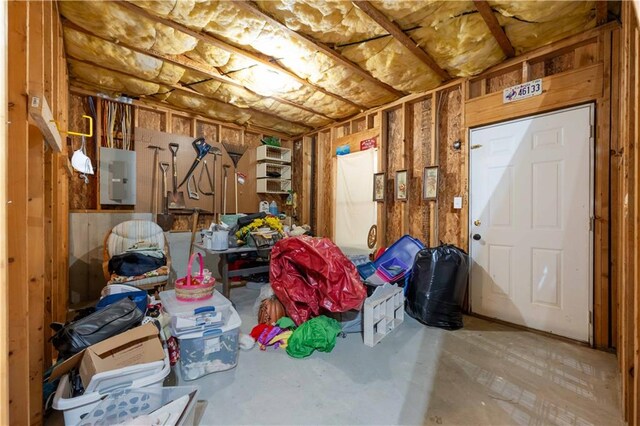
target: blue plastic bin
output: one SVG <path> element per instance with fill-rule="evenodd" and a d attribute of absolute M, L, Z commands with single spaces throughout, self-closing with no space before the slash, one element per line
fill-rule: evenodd
<path fill-rule="evenodd" d="M 96 306 L 96 310 L 100 310 L 124 298 L 130 298 L 137 306 L 143 313 L 146 313 L 148 297 L 147 292 L 141 289 L 140 291 L 110 294 L 104 297 L 98 302 Z"/>
<path fill-rule="evenodd" d="M 406 264 L 397 258 L 392 258 L 382 263 L 381 263 L 378 269 L 388 279 L 393 279 L 398 276 L 400 276 L 407 272 L 411 267 Z"/>
<path fill-rule="evenodd" d="M 414 238 L 409 235 L 404 235 L 392 245 L 377 259 L 373 262 L 377 270 L 381 265 L 393 259 L 397 259 L 410 269 L 413 267 L 414 259 L 418 252 L 424 248 L 424 245 L 419 240 Z"/>
<path fill-rule="evenodd" d="M 376 268 L 374 264 L 371 262 L 367 262 L 367 263 L 356 265 L 356 267 L 361 277 L 364 279 L 368 278 L 376 272 Z"/>

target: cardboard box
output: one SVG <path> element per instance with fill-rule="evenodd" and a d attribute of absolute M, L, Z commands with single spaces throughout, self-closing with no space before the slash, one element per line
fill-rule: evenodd
<path fill-rule="evenodd" d="M 96 374 L 134 365 L 164 360 L 165 354 L 155 325 L 148 323 L 100 342 L 89 347 L 65 361 L 53 370 L 49 380 L 53 380 L 67 373 L 77 366 L 84 387 L 87 388 L 92 378 Z"/>

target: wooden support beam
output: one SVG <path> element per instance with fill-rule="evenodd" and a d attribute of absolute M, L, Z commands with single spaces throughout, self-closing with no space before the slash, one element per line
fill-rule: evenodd
<path fill-rule="evenodd" d="M 305 34 L 294 31 L 287 26 L 276 19 L 270 14 L 262 10 L 252 1 L 234 1 L 234 6 L 253 13 L 270 24 L 286 33 L 291 37 L 299 40 L 329 57 L 364 79 L 393 94 L 398 97 L 403 97 L 405 93 L 394 88 L 388 84 L 381 81 L 376 78 L 368 72 L 335 50 L 323 43 L 316 40 Z"/>
<path fill-rule="evenodd" d="M 28 249 L 27 245 L 28 213 L 28 143 L 27 89 L 28 67 L 28 20 L 29 2 L 8 2 L 8 31 L 9 36 L 8 51 L 8 95 L 9 114 L 8 121 L 8 137 L 13 143 L 8 144 L 7 155 L 7 168 L 2 170 L 9 176 L 11 181 L 7 188 L 7 216 L 8 230 L 6 236 L 8 247 L 8 299 L 2 310 L 8 310 L 9 338 L 9 360 L 10 368 L 8 372 L 9 384 L 9 424 L 15 425 L 30 424 L 30 405 L 34 403 L 41 404 L 41 398 L 31 402 L 29 388 L 29 301 L 27 288 L 28 284 Z"/>
<path fill-rule="evenodd" d="M 399 42 L 414 55 L 429 67 L 444 80 L 448 80 L 452 78 L 445 70 L 441 68 L 431 56 L 417 45 L 410 37 L 405 34 L 399 26 L 391 21 L 368 1 L 364 0 L 355 0 L 351 2 L 358 7 L 374 21 L 388 32 L 394 38 Z"/>
<path fill-rule="evenodd" d="M 43 92 L 31 92 L 29 95 L 29 114 L 44 136 L 51 149 L 57 152 L 62 152 L 62 138 L 54 121 L 53 114 L 46 99 L 42 93 Z"/>
<path fill-rule="evenodd" d="M 510 58 L 515 56 L 515 51 L 510 41 L 496 18 L 490 5 L 484 0 L 474 0 L 474 4 L 476 8 L 481 15 L 496 40 L 506 56 Z"/>
<path fill-rule="evenodd" d="M 191 29 L 186 26 L 162 17 L 157 16 L 140 7 L 128 2 L 118 2 L 118 5 L 138 15 L 157 23 L 167 26 L 191 36 L 197 39 L 229 52 L 242 56 L 268 68 L 278 73 L 285 75 L 302 84 L 355 107 L 362 110 L 368 109 L 367 107 L 356 103 L 337 94 L 331 92 L 321 87 L 311 83 L 279 65 L 271 58 L 253 53 L 227 43 L 209 34 Z"/>
<path fill-rule="evenodd" d="M 7 256 L 7 238 L 0 238 L 0 306 L 4 306 L 0 311 L 0 424 L 9 424 L 9 403 L 10 399 L 9 386 L 9 342 L 8 309 L 4 308 L 9 306 L 9 288 Z M 7 172 L 9 160 L 8 155 L 8 139 L 7 134 L 8 126 L 2 125 L 0 129 L 0 235 L 7 235 L 8 188 L 7 181 Z M 0 90 L 0 123 L 8 123 L 8 95 L 7 90 Z M 7 88 L 8 76 L 8 67 L 5 61 L 0 67 L 0 87 Z M 0 31 L 0 50 L 8 52 L 8 31 Z M 0 22 L 7 22 L 8 8 L 8 2 L 0 2 Z"/>
<path fill-rule="evenodd" d="M 128 49 L 163 61 L 201 74 L 207 78 L 236 87 L 246 90 L 252 94 L 277 101 L 279 102 L 325 118 L 334 123 L 335 119 L 319 111 L 275 95 L 269 96 L 263 96 L 253 91 L 249 88 L 239 83 L 231 78 L 221 74 L 219 70 L 212 66 L 189 58 L 183 55 L 170 55 L 164 54 L 151 50 L 128 44 L 124 42 L 103 37 L 85 29 L 68 20 L 63 18 L 63 26 L 87 35 Z"/>
<path fill-rule="evenodd" d="M 224 103 L 224 101 L 206 95 L 188 87 L 180 84 L 170 84 L 157 81 L 153 81 L 147 80 L 135 74 L 126 72 L 101 64 L 95 62 L 72 58 L 73 61 L 89 65 L 93 67 L 110 71 L 150 83 L 162 84 L 175 90 L 190 94 L 191 95 L 206 99 Z M 235 106 L 237 108 L 252 113 L 263 114 L 282 121 L 285 122 L 289 122 L 304 127 L 308 129 L 312 129 L 312 127 L 304 123 L 284 118 L 269 112 L 257 110 L 253 108 L 242 108 Z"/>

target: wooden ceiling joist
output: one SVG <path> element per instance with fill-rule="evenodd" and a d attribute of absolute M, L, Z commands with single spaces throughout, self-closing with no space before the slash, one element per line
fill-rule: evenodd
<path fill-rule="evenodd" d="M 476 8 L 489 28 L 492 34 L 498 43 L 505 55 L 510 58 L 515 56 L 515 51 L 510 41 L 496 18 L 490 5 L 484 0 L 474 0 L 474 4 Z"/>
<path fill-rule="evenodd" d="M 226 102 L 212 97 L 180 84 L 169 84 L 158 81 L 149 80 L 142 78 L 138 75 L 127 72 L 111 67 L 91 61 L 79 59 L 69 56 L 74 61 L 88 65 L 96 68 L 110 71 L 143 81 L 149 83 L 163 85 L 172 89 L 175 90 L 190 94 L 190 95 L 222 103 Z M 292 123 L 311 130 L 313 128 L 307 124 L 300 122 L 284 118 L 270 112 L 255 109 L 250 107 L 244 108 L 231 104 L 229 104 L 237 108 L 252 113 L 263 114 L 284 122 Z"/>
<path fill-rule="evenodd" d="M 417 45 L 409 36 L 407 36 L 399 26 L 391 21 L 368 1 L 364 0 L 355 0 L 351 2 L 360 9 L 373 20 L 384 29 L 414 55 L 429 67 L 444 80 L 449 80 L 451 77 L 445 70 L 441 68 L 431 56 Z"/>
<path fill-rule="evenodd" d="M 224 50 L 244 57 L 281 74 L 288 76 L 301 84 L 339 100 L 361 110 L 365 110 L 369 107 L 354 102 L 337 94 L 331 92 L 304 79 L 276 63 L 271 58 L 264 55 L 259 55 L 234 46 L 215 37 L 209 34 L 191 29 L 186 26 L 165 18 L 157 16 L 140 7 L 126 1 L 122 1 L 117 4 L 138 15 L 157 23 L 167 26 L 184 33 L 204 42 Z"/>
<path fill-rule="evenodd" d="M 279 102 L 302 110 L 322 117 L 335 123 L 335 119 L 328 116 L 323 113 L 313 109 L 277 96 L 264 96 L 257 93 L 229 77 L 223 75 L 214 67 L 208 64 L 197 61 L 181 55 L 167 55 L 152 50 L 139 47 L 122 42 L 114 40 L 95 34 L 90 31 L 83 28 L 68 20 L 63 18 L 63 25 L 69 28 L 82 33 L 99 39 L 128 49 L 138 53 L 146 55 L 201 74 L 213 80 L 228 84 L 246 90 L 254 95 L 274 100 Z"/>
<path fill-rule="evenodd" d="M 359 76 L 398 97 L 403 97 L 406 93 L 398 90 L 388 84 L 381 81 L 337 51 L 305 34 L 293 30 L 286 25 L 276 19 L 268 13 L 260 9 L 253 1 L 247 0 L 240 0 L 233 3 L 236 7 L 250 12 L 263 19 L 275 27 L 281 29 L 290 36 L 299 40 L 326 55 Z"/>

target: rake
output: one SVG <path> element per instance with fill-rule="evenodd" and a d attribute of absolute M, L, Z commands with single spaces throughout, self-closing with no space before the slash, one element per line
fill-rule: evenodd
<path fill-rule="evenodd" d="M 235 196 L 235 213 L 238 214 L 238 199 L 237 201 L 238 190 L 237 167 L 238 163 L 246 151 L 248 147 L 242 145 L 229 143 L 229 142 L 222 141 L 222 144 L 231 158 L 233 162 L 235 170 L 234 176 Z"/>

